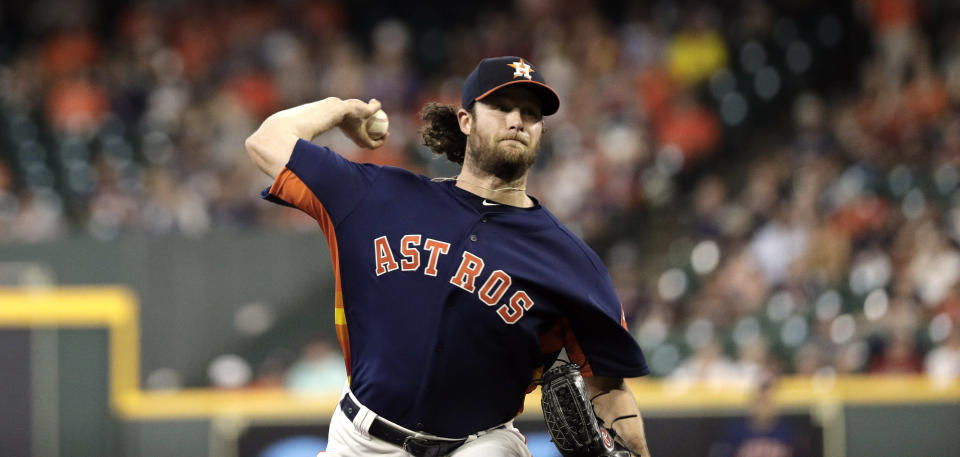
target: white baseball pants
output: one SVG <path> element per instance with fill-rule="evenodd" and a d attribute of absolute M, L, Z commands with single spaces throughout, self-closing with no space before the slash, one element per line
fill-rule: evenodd
<path fill-rule="evenodd" d="M 411 455 L 395 445 L 371 436 L 367 433 L 374 414 L 358 414 L 354 423 L 341 411 L 338 404 L 330 423 L 327 448 L 325 452 L 321 452 L 317 457 L 361 457 L 368 456 L 391 457 L 410 457 Z M 505 427 L 478 433 L 469 437 L 465 443 L 446 456 L 450 457 L 532 457 L 526 445 L 524 436 L 513 425 L 511 420 Z M 432 436 L 424 434 L 424 439 Z M 370 412 L 365 407 L 363 412 Z M 399 428 L 404 428 L 390 423 Z M 351 395 L 348 390 L 347 395 Z"/>

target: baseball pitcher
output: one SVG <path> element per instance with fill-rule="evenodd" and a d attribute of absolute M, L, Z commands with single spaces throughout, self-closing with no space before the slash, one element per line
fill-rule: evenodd
<path fill-rule="evenodd" d="M 530 456 L 523 437 L 513 424 L 528 392 L 542 383 L 549 428 L 563 455 L 649 455 L 639 410 L 623 379 L 648 374 L 645 358 L 628 331 L 608 273 L 597 255 L 526 191 L 527 175 L 537 155 L 546 117 L 558 111 L 560 99 L 539 70 L 524 57 L 485 58 L 464 81 L 461 107 L 430 103 L 421 111 L 423 140 L 433 151 L 462 166 L 457 177 L 432 179 L 397 168 L 350 162 L 330 149 L 310 143 L 315 136 L 337 127 L 360 147 L 379 148 L 390 136 L 368 132 L 365 121 L 381 109 L 380 102 L 329 98 L 279 112 L 266 119 L 244 144 L 254 163 L 275 180 L 262 196 L 269 201 L 298 208 L 316 219 L 326 237 L 335 275 L 335 324 L 349 379 L 330 425 L 327 456 Z M 574 368 L 558 373 L 549 370 L 563 350 Z"/>

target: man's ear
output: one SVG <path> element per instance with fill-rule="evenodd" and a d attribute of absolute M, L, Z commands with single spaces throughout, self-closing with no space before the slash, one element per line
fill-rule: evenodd
<path fill-rule="evenodd" d="M 460 108 L 457 113 L 458 121 L 461 132 L 467 135 L 471 135 L 473 121 L 473 117 L 470 112 L 462 108 Z"/>

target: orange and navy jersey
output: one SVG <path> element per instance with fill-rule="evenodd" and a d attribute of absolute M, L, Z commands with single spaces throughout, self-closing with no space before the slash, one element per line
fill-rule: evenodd
<path fill-rule="evenodd" d="M 300 139 L 287 165 L 263 196 L 270 201 L 299 208 L 316 218 L 325 233 L 333 262 L 337 292 L 335 298 L 337 335 L 344 351 L 352 391 L 365 406 L 403 427 L 456 438 L 506 422 L 521 409 L 525 391 L 543 367 L 551 365 L 562 348 L 590 376 L 637 377 L 648 373 L 643 353 L 627 330 L 608 272 L 594 252 L 538 203 L 530 209 L 496 204 L 456 187 L 452 181 L 437 182 L 398 168 L 350 162 L 329 149 Z"/>

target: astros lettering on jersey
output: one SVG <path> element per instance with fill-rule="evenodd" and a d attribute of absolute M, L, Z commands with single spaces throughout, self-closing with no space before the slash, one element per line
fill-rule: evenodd
<path fill-rule="evenodd" d="M 404 258 L 400 267 L 394 259 L 387 235 L 374 239 L 375 245 L 374 252 L 377 276 L 399 269 L 403 271 L 418 271 L 420 263 L 420 251 L 414 248 L 419 245 L 422 234 L 407 234 L 402 239 L 399 249 Z M 461 262 L 450 279 L 450 283 L 472 294 L 476 289 L 476 279 L 486 266 L 484 260 L 468 251 L 463 251 Z M 495 306 L 506 293 L 512 282 L 510 275 L 499 269 L 492 272 L 480 288 L 477 298 L 488 306 Z M 518 290 L 513 293 L 508 301 L 495 310 L 507 324 L 515 324 L 534 303 L 524 290 Z M 439 255 L 448 253 L 451 244 L 428 238 L 424 246 L 429 252 L 428 266 L 424 269 L 423 273 L 430 276 L 437 276 L 437 265 Z"/>
<path fill-rule="evenodd" d="M 439 182 L 396 168 L 350 162 L 327 148 L 299 140 L 287 165 L 262 197 L 274 202 L 299 208 L 315 218 L 326 236 L 336 280 L 335 322 L 354 396 L 369 409 L 403 427 L 449 437 L 465 436 L 509 421 L 521 410 L 525 393 L 544 367 L 551 365 L 563 348 L 588 376 L 634 377 L 648 374 L 643 354 L 627 330 L 609 275 L 597 255 L 536 201 L 532 209 L 493 204 L 446 181 Z"/>

